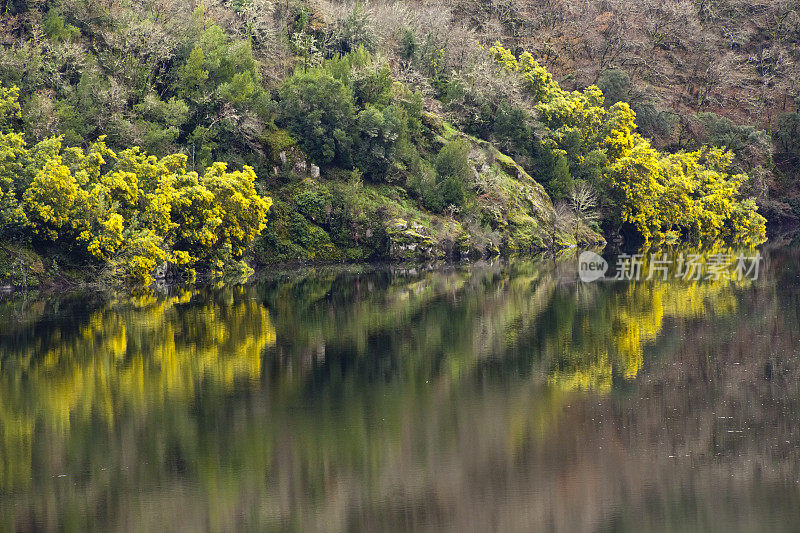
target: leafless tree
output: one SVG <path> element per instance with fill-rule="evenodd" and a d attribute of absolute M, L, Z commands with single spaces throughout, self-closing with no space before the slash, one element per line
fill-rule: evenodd
<path fill-rule="evenodd" d="M 558 234 L 569 230 L 574 216 L 572 211 L 568 205 L 562 201 L 558 203 L 554 204 L 554 208 L 551 214 L 551 236 L 550 234 L 552 248 L 556 248 Z"/>
<path fill-rule="evenodd" d="M 598 198 L 597 194 L 591 186 L 582 182 L 573 186 L 569 195 L 569 201 L 574 213 L 575 221 L 575 230 L 576 242 L 578 238 L 579 223 L 583 222 L 586 226 L 597 218 L 595 210 L 598 204 Z"/>

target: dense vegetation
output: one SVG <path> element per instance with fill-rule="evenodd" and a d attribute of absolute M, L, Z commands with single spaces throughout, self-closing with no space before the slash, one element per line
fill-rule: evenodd
<path fill-rule="evenodd" d="M 102 136 L 85 152 L 80 148 L 62 148 L 61 138 L 46 139 L 27 150 L 23 135 L 12 130 L 0 132 L 0 152 L 3 162 L 0 172 L 0 222 L 4 236 L 43 247 L 54 244 L 71 255 L 102 263 L 108 276 L 138 283 L 151 283 L 158 267 L 185 272 L 194 277 L 194 266 L 199 263 L 218 275 L 229 269 L 246 270 L 247 266 L 238 261 L 254 238 L 263 230 L 270 200 L 255 193 L 253 169 L 245 166 L 243 171 L 228 172 L 225 163 L 215 163 L 201 174 L 186 171 L 187 157 L 181 153 L 158 160 L 132 147 L 117 154 L 107 147 Z M 18 114 L 17 89 L 0 89 L 0 124 L 7 125 Z"/>
<path fill-rule="evenodd" d="M 685 240 L 709 244 L 721 238 L 739 245 L 757 242 L 764 236 L 765 220 L 758 212 L 754 198 L 738 201 L 740 186 L 749 180 L 748 175 L 727 173 L 735 158 L 732 152 L 717 148 L 671 154 L 657 152 L 648 141 L 636 133 L 635 114 L 627 103 L 621 101 L 604 108 L 604 94 L 594 85 L 582 91 L 566 92 L 527 52 L 517 58 L 497 43 L 491 51 L 505 68 L 519 73 L 536 103 L 536 110 L 545 132 L 540 141 L 518 143 L 518 151 L 535 146 L 529 157 L 553 163 L 549 184 L 552 195 L 571 189 L 573 174 L 600 191 L 609 219 L 632 225 L 645 240 Z M 521 121 L 514 126 L 523 138 L 532 139 L 536 135 Z M 536 150 L 547 154 L 543 158 Z"/>
<path fill-rule="evenodd" d="M 791 172 L 800 146 L 800 119 L 792 106 L 768 124 L 748 114 L 742 126 L 720 115 L 713 85 L 695 107 L 684 106 L 677 114 L 703 126 L 680 130 L 659 102 L 642 98 L 638 79 L 624 68 L 624 53 L 595 59 L 595 75 L 587 77 L 587 61 L 570 61 L 574 76 L 527 37 L 535 25 L 513 2 L 505 13 L 496 4 L 417 5 L 372 3 L 344 5 L 298 0 L 282 3 L 265 0 L 209 1 L 204 4 L 81 0 L 15 0 L 1 14 L 0 82 L 6 88 L 3 127 L 6 145 L 0 278 L 17 281 L 25 268 L 53 272 L 54 266 L 94 265 L 96 271 L 141 282 L 160 274 L 246 272 L 245 257 L 257 263 L 300 260 L 426 259 L 524 252 L 602 240 L 599 233 L 622 234 L 631 242 L 754 243 L 764 239 L 764 211 L 775 223 L 793 218 Z M 136 175 L 132 200 L 118 190 Z M 482 9 L 496 25 L 491 29 L 476 22 Z M 49 205 L 66 185 L 67 205 Z M 489 49 L 497 39 L 515 44 L 514 53 L 499 44 Z M 542 65 L 549 66 L 564 79 L 559 83 Z M 794 89 L 781 84 L 790 103 Z M 540 63 L 519 46 L 530 46 Z M 566 15 L 552 24 L 571 24 Z"/>

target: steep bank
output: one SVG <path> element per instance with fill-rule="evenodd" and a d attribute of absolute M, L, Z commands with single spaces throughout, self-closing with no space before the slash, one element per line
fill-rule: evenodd
<path fill-rule="evenodd" d="M 606 242 L 601 234 L 564 210 L 557 212 L 544 188 L 510 157 L 502 153 L 492 144 L 458 132 L 434 114 L 424 114 L 424 144 L 434 153 L 453 140 L 463 140 L 469 144 L 469 175 L 465 183 L 466 199 L 463 206 L 436 213 L 424 208 L 408 188 L 395 183 L 377 184 L 363 180 L 358 175 L 321 172 L 296 149 L 281 152 L 280 159 L 293 158 L 288 164 L 292 171 L 288 182 L 270 190 L 274 202 L 262 240 L 256 247 L 253 259 L 257 264 L 303 261 L 359 261 L 364 260 L 415 261 L 474 259 L 496 255 L 528 254 L 575 245 L 596 245 Z"/>
<path fill-rule="evenodd" d="M 763 138 L 746 127 L 677 148 L 650 140 L 649 115 L 632 98 L 629 106 L 606 78 L 574 84 L 562 70 L 547 71 L 548 57 L 505 48 L 471 25 L 457 30 L 459 11 L 432 4 L 339 5 L 301 0 L 284 4 L 262 1 L 151 4 L 81 0 L 55 0 L 45 3 L 14 2 L 2 15 L 5 48 L 0 51 L 2 162 L 0 166 L 0 241 L 9 252 L 2 277 L 26 284 L 25 264 L 45 280 L 53 275 L 145 283 L 161 277 L 234 276 L 281 262 L 429 261 L 531 253 L 544 249 L 601 242 L 599 227 L 611 234 L 623 233 L 656 246 L 663 242 L 755 244 L 763 240 L 765 221 L 758 212 L 765 165 L 744 165 L 740 137 Z M 507 33 L 500 26 L 490 32 L 502 41 Z"/>
<path fill-rule="evenodd" d="M 573 246 L 605 244 L 603 236 L 565 210 L 557 211 L 543 187 L 518 164 L 491 144 L 457 132 L 432 115 L 428 115 L 431 143 L 439 147 L 456 138 L 470 142 L 469 161 L 473 174 L 469 188 L 475 192 L 461 209 L 439 214 L 426 210 L 404 187 L 388 184 L 376 185 L 357 178 L 343 179 L 339 174 L 323 174 L 297 150 L 287 150 L 287 165 L 291 170 L 292 180 L 272 190 L 273 205 L 268 212 L 268 225 L 245 259 L 253 266 L 268 269 L 282 263 L 319 263 L 368 261 L 421 262 L 472 260 L 494 256 L 530 255 L 545 251 Z M 97 284 L 106 266 L 74 258 L 56 246 L 34 246 L 29 243 L 2 242 L 0 246 L 0 289 L 32 290 Z M 347 212 L 349 223 L 343 224 L 333 216 L 337 210 Z M 226 278 L 232 282 L 244 279 L 233 273 Z M 208 272 L 200 271 L 200 278 L 208 277 Z"/>

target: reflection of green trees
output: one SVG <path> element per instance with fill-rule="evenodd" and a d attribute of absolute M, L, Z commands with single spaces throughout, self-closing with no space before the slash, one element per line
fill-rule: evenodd
<path fill-rule="evenodd" d="M 149 526 L 123 522 L 141 515 L 172 522 L 177 508 L 188 529 L 228 529 L 246 525 L 346 529 L 361 505 L 389 521 L 396 509 L 375 510 L 396 496 L 398 478 L 405 498 L 425 503 L 431 482 L 460 486 L 461 480 L 446 476 L 474 468 L 472 475 L 491 475 L 491 466 L 549 439 L 563 422 L 565 404 L 575 401 L 577 388 L 605 392 L 616 382 L 638 374 L 668 320 L 685 323 L 713 314 L 737 314 L 737 287 L 728 282 L 671 283 L 657 282 L 577 284 L 572 256 L 557 261 L 498 263 L 436 271 L 323 269 L 265 279 L 248 288 L 215 292 L 189 292 L 99 303 L 93 308 L 55 310 L 55 304 L 27 304 L 25 319 L 0 338 L 0 496 L 0 515 L 64 519 L 64 509 L 82 509 L 75 527 L 101 526 L 109 519 L 119 528 Z M 440 456 L 463 462 L 437 477 Z M 101 504 L 110 516 L 94 511 Z"/>
<path fill-rule="evenodd" d="M 361 379 L 383 375 L 390 377 L 400 376 L 417 384 L 433 378 L 449 379 L 498 366 L 545 375 L 558 387 L 609 390 L 614 374 L 625 380 L 635 377 L 643 365 L 645 347 L 659 335 L 665 319 L 698 317 L 709 311 L 719 314 L 736 312 L 735 287 L 745 281 L 707 280 L 689 282 L 659 281 L 583 284 L 575 283 L 574 258 L 562 257 L 554 269 L 538 263 L 494 264 L 444 272 L 359 274 L 313 273 L 286 281 L 263 281 L 259 288 L 269 307 L 275 310 L 276 328 L 280 333 L 274 372 L 291 367 L 291 375 L 277 378 L 281 385 L 318 387 L 322 380 L 340 380 L 347 372 Z"/>
<path fill-rule="evenodd" d="M 554 283 L 541 266 L 534 263 L 475 265 L 469 269 L 429 272 L 399 271 L 360 275 L 315 274 L 289 281 L 264 281 L 259 288 L 273 314 L 279 335 L 277 350 L 276 373 L 291 366 L 292 374 L 286 377 L 297 384 L 318 384 L 318 379 L 335 380 L 345 371 L 362 379 L 383 374 L 387 377 L 399 376 L 417 385 L 437 376 L 456 377 L 474 367 L 478 361 L 514 345 L 520 321 L 527 322 L 542 309 L 552 291 Z"/>

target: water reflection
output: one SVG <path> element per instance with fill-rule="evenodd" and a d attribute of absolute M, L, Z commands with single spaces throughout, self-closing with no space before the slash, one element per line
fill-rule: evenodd
<path fill-rule="evenodd" d="M 0 304 L 0 500 L 0 529 L 211 529 L 375 529 L 418 528 L 599 530 L 682 529 L 789 529 L 800 517 L 798 400 L 798 253 L 770 252 L 766 272 L 758 281 L 576 283 L 575 256 L 441 269 L 327 268 L 271 275 L 245 288 L 181 291 L 124 298 L 82 294 L 31 301 L 18 298 Z"/>

